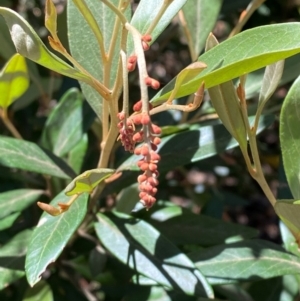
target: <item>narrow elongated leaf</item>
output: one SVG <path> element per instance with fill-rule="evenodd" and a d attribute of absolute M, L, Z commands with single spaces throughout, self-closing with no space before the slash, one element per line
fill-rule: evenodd
<path fill-rule="evenodd" d="M 95 114 L 84 100 L 80 91 L 76 88 L 72 88 L 65 93 L 59 103 L 51 113 L 47 120 L 42 136 L 42 145 L 48 149 L 53 150 L 54 154 L 61 157 L 65 155 L 77 145 L 95 118 Z"/>
<path fill-rule="evenodd" d="M 27 289 L 27 290 L 22 301 L 53 301 L 54 299 L 52 291 L 50 286 L 44 281 L 40 281 L 39 283 L 32 288 Z"/>
<path fill-rule="evenodd" d="M 290 89 L 284 101 L 281 112 L 280 119 L 280 140 L 282 152 L 284 167 L 288 183 L 294 198 L 295 199 L 300 199 L 300 162 L 299 149 L 300 145 L 299 140 L 299 134 L 300 116 L 297 112 L 299 111 L 300 105 L 300 78 L 299 76 Z"/>
<path fill-rule="evenodd" d="M 71 169 L 64 161 L 50 153 L 42 149 L 37 145 L 31 142 L 26 141 L 13 138 L 6 137 L 0 136 L 0 151 L 1 155 L 0 160 L 0 164 L 8 167 L 20 169 L 39 173 L 58 177 L 68 179 L 75 176 L 74 172 Z"/>
<path fill-rule="evenodd" d="M 68 211 L 56 217 L 51 216 L 45 212 L 42 215 L 37 226 L 34 231 L 28 247 L 25 266 L 26 274 L 29 284 L 32 286 L 39 281 L 42 274 L 50 263 L 56 260 L 72 235 L 76 230 L 85 216 L 87 208 L 88 195 L 82 193 L 72 205 Z M 50 204 L 55 207 L 59 203 L 63 203 L 67 202 L 69 198 L 62 192 L 52 200 Z"/>
<path fill-rule="evenodd" d="M 189 256 L 196 266 L 207 278 L 211 284 L 215 285 L 220 284 L 232 283 L 240 281 L 244 281 L 264 279 L 285 275 L 300 274 L 300 259 L 297 257 L 288 253 L 281 247 L 275 244 L 261 240 L 250 240 L 248 241 L 243 241 L 231 244 L 226 244 L 213 247 L 191 253 Z"/>
<path fill-rule="evenodd" d="M 263 79 L 260 93 L 259 98 L 258 110 L 260 113 L 267 102 L 271 97 L 275 91 L 279 83 L 283 73 L 284 65 L 284 60 L 275 63 L 266 67 L 265 72 Z"/>
<path fill-rule="evenodd" d="M 91 193 L 96 186 L 101 182 L 113 174 L 115 170 L 111 169 L 107 169 L 101 168 L 99 169 L 94 169 L 85 171 L 85 172 L 78 176 L 74 179 L 72 181 L 65 189 L 65 191 L 66 195 L 70 196 L 75 194 L 80 193 L 86 192 Z"/>
<path fill-rule="evenodd" d="M 283 72 L 284 66 L 284 61 L 279 61 L 275 63 L 266 67 L 266 68 L 263 80 L 259 98 L 260 105 L 264 104 L 272 95 L 277 87 L 280 81 Z"/>
<path fill-rule="evenodd" d="M 300 218 L 299 220 L 300 212 L 300 201 L 292 200 L 278 200 L 276 203 L 274 208 L 276 212 L 281 219 L 288 227 L 291 231 L 295 237 L 297 242 L 300 243 Z"/>
<path fill-rule="evenodd" d="M 10 228 L 21 214 L 21 212 L 15 212 L 17 213 L 13 213 L 0 220 L 0 231 Z"/>
<path fill-rule="evenodd" d="M 141 220 L 131 218 L 125 214 L 116 213 L 112 216 L 107 216 L 99 213 L 97 216 L 99 222 L 95 224 L 96 233 L 106 248 L 122 262 L 138 272 L 154 280 L 162 285 L 185 293 L 191 295 L 207 296 L 212 297 L 213 293 L 211 288 L 206 281 L 184 254 L 165 238 L 159 232 L 146 222 Z"/>
<path fill-rule="evenodd" d="M 86 154 L 88 147 L 88 135 L 86 134 L 85 133 L 82 137 L 82 138 L 78 143 L 70 152 L 68 156 L 68 163 L 73 169 L 76 173 L 77 174 L 79 174 L 81 170 Z"/>
<path fill-rule="evenodd" d="M 169 98 L 170 102 L 171 101 L 174 99 L 177 92 L 183 84 L 189 81 L 195 77 L 204 70 L 207 66 L 201 62 L 194 62 L 182 70 L 178 75 L 175 82 L 174 89 L 171 94 Z"/>
<path fill-rule="evenodd" d="M 104 78 L 103 72 L 104 64 L 102 59 L 99 45 L 93 31 L 83 17 L 73 1 L 68 1 L 67 6 L 67 16 L 69 40 L 70 49 L 73 57 L 87 70 L 97 79 L 102 82 Z M 101 1 L 85 0 L 87 6 L 97 22 L 98 27 L 102 32 L 104 46 L 106 53 L 108 53 L 110 44 L 112 41 L 112 36 L 116 19 L 116 15 L 103 3 Z M 102 102 L 103 100 L 96 91 L 89 86 L 81 82 L 82 92 L 91 106 L 96 113 L 99 119 L 102 119 Z M 119 26 L 119 32 L 117 36 L 115 50 L 109 54 L 113 56 L 111 65 L 106 72 L 106 80 L 105 85 L 112 86 L 116 77 L 118 67 L 120 48 L 120 34 L 121 26 Z M 130 7 L 124 12 L 129 20 L 130 14 Z M 110 2 L 116 6 L 118 6 L 119 0 L 111 0 Z"/>
<path fill-rule="evenodd" d="M 223 1 L 221 0 L 195 0 L 193 1 L 187 1 L 182 10 L 186 27 L 184 27 L 184 32 L 188 41 L 188 44 L 190 48 L 191 55 L 193 60 L 196 60 L 204 46 L 209 33 L 213 30 Z"/>
<path fill-rule="evenodd" d="M 300 55 L 298 54 L 288 58 L 285 60 L 283 73 L 280 81 L 279 86 L 283 85 L 293 80 L 298 77 L 299 73 L 300 63 Z M 246 95 L 247 99 L 250 98 L 258 96 L 259 93 L 261 88 L 261 84 L 263 80 L 265 70 L 263 69 L 259 69 L 247 75 L 246 86 L 245 84 Z"/>
<path fill-rule="evenodd" d="M 24 261 L 27 248 L 29 240 L 32 234 L 32 230 L 24 230 L 15 236 L 8 242 L 0 248 L 0 289 L 4 288 L 11 283 L 24 276 L 25 275 L 24 268 Z"/>
<path fill-rule="evenodd" d="M 12 10 L 4 7 L 0 7 L 0 15 L 2 15 L 6 22 L 9 28 L 11 36 L 17 51 L 23 56 L 28 58 L 41 65 L 52 70 L 67 76 L 73 78 L 87 82 L 91 81 L 89 77 L 74 68 L 70 65 L 66 63 L 54 54 L 48 50 L 41 40 L 27 21 L 18 14 Z"/>
<path fill-rule="evenodd" d="M 208 67 L 203 71 L 197 77 L 185 84 L 180 88 L 177 97 L 188 95 L 196 91 L 201 83 L 205 81 L 205 87 L 209 88 L 217 85 L 276 62 L 296 54 L 300 52 L 300 23 L 288 23 L 284 24 L 268 25 L 247 30 L 225 41 L 199 57 L 198 61 L 205 63 Z M 158 102 L 169 97 L 170 91 L 174 88 L 175 78 L 153 98 L 152 102 Z"/>
<path fill-rule="evenodd" d="M 257 237 L 258 233 L 256 230 L 243 226 L 226 222 L 203 215 L 196 215 L 189 212 L 189 211 L 177 206 L 172 206 L 155 211 L 152 215 L 152 219 L 158 220 L 152 223 L 159 231 L 173 242 L 180 245 L 189 244 L 198 244 L 202 246 L 210 246 L 222 243 Z"/>
<path fill-rule="evenodd" d="M 141 33 L 144 34 L 147 30 L 154 19 L 157 15 L 159 11 L 162 6 L 164 1 L 158 0 L 154 0 L 150 1 L 146 0 L 141 0 L 134 14 L 130 23 Z M 152 39 L 152 43 L 159 35 L 169 24 L 176 15 L 188 0 L 174 0 L 168 7 L 151 34 Z M 130 54 L 133 50 L 133 41 L 130 35 L 128 38 L 128 51 Z"/>
<path fill-rule="evenodd" d="M 7 63 L 1 71 L 0 74 L 0 106 L 3 108 L 7 108 L 11 104 L 25 92 L 29 86 L 29 76 L 27 71 L 27 67 L 26 63 L 25 58 L 18 54 L 15 54 Z"/>
<path fill-rule="evenodd" d="M 24 189 L 16 189 L 18 190 L 13 190 L 8 192 L 0 193 L 0 219 L 1 219 L 10 215 L 13 213 L 18 212 L 23 210 L 33 203 L 33 202 L 37 201 L 40 196 L 44 193 L 42 190 Z"/>
<path fill-rule="evenodd" d="M 161 161 L 159 163 L 160 170 L 168 170 L 172 167 L 183 165 L 191 162 L 195 162 L 212 156 L 223 151 L 234 147 L 238 145 L 236 141 L 225 128 L 222 124 L 216 124 L 212 126 L 193 127 L 188 131 L 181 132 L 164 137 L 161 139 L 161 143 L 159 147 L 159 153 L 161 157 Z M 127 169 L 138 170 L 136 163 L 140 158 L 132 154 L 125 162 L 124 161 L 118 169 L 123 170 Z M 268 115 L 264 115 L 260 120 L 258 133 L 260 132 L 274 121 L 274 116 Z M 255 119 L 250 116 L 249 121 L 250 123 Z"/>

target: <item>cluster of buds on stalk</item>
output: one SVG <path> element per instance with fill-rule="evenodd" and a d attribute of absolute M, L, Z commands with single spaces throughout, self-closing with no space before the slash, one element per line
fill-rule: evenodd
<path fill-rule="evenodd" d="M 130 56 L 126 60 L 125 53 L 121 53 L 123 68 L 123 78 L 125 83 L 126 77 L 138 64 L 139 71 L 141 94 L 141 99 L 133 105 L 133 114 L 129 117 L 128 110 L 128 86 L 124 83 L 123 100 L 123 110 L 117 116 L 119 120 L 118 126 L 119 130 L 119 139 L 126 151 L 133 152 L 134 154 L 143 157 L 136 163 L 143 173 L 137 178 L 140 192 L 139 195 L 141 203 L 148 209 L 152 207 L 156 200 L 155 196 L 157 192 L 158 180 L 158 169 L 157 165 L 160 159 L 160 155 L 156 153 L 160 140 L 161 129 L 156 125 L 152 123 L 150 116 L 150 111 L 152 107 L 148 100 L 147 86 L 157 90 L 161 84 L 156 80 L 148 76 L 145 61 L 144 52 L 150 48 L 149 44 L 152 39 L 149 34 L 141 35 L 133 28 L 129 25 L 127 25 L 133 36 L 136 53 Z"/>
<path fill-rule="evenodd" d="M 161 133 L 160 127 L 152 123 L 149 113 L 141 112 L 142 106 L 141 99 L 133 106 L 134 114 L 126 119 L 125 114 L 122 112 L 118 114 L 119 121 L 118 126 L 120 135 L 118 135 L 125 150 L 132 152 L 136 155 L 143 157 L 136 163 L 143 173 L 143 174 L 138 177 L 139 189 L 140 191 L 139 196 L 143 205 L 148 209 L 152 207 L 156 200 L 155 195 L 157 191 L 158 179 L 158 174 L 159 176 L 157 165 L 160 159 L 160 155 L 156 153 L 157 147 L 161 141 L 159 137 Z M 149 108 L 151 109 L 151 104 L 149 104 Z"/>

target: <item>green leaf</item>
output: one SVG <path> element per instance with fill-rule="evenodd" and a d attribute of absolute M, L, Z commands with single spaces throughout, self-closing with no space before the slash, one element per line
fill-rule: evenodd
<path fill-rule="evenodd" d="M 299 176 L 300 172 L 299 139 L 299 131 L 300 117 L 297 113 L 299 109 L 300 103 L 300 78 L 299 76 L 290 89 L 285 99 L 281 110 L 280 121 L 280 141 L 282 152 L 284 167 L 287 178 L 288 183 L 294 198 L 296 199 L 300 199 L 300 180 Z"/>
<path fill-rule="evenodd" d="M 65 193 L 68 197 L 69 196 L 80 193 L 86 192 L 91 193 L 96 186 L 110 176 L 116 171 L 112 169 L 99 168 L 101 169 L 94 169 L 85 171 L 85 172 L 78 176 L 74 179 L 72 181 L 65 189 Z"/>
<path fill-rule="evenodd" d="M 24 276 L 24 259 L 26 252 L 29 240 L 32 234 L 32 230 L 24 230 L 16 235 L 8 242 L 0 248 L 0 288 L 1 290 L 6 287 L 11 283 Z"/>
<path fill-rule="evenodd" d="M 141 274 L 149 278 L 154 280 L 161 285 L 190 295 L 205 296 L 213 297 L 213 291 L 201 274 L 181 251 L 149 224 L 144 221 L 136 219 L 124 214 L 116 213 L 112 216 L 98 213 L 97 217 L 99 222 L 95 224 L 96 232 L 99 238 L 107 249 L 122 262 Z"/>
<path fill-rule="evenodd" d="M 70 88 L 62 97 L 58 105 L 54 109 L 49 116 L 46 123 L 41 140 L 43 146 L 53 151 L 55 155 L 61 157 L 65 155 L 75 147 L 79 143 L 83 136 L 90 126 L 96 116 L 86 102 L 84 102 L 81 92 L 76 88 Z"/>
<path fill-rule="evenodd" d="M 182 86 L 179 91 L 177 97 L 188 95 L 195 92 L 203 81 L 205 82 L 205 87 L 208 88 L 215 86 L 268 65 L 296 54 L 300 52 L 300 23 L 288 23 L 284 24 L 268 25 L 247 30 L 225 41 L 199 57 L 198 60 L 209 66 L 194 79 Z M 152 102 L 155 103 L 168 98 L 174 86 L 175 78 L 154 97 Z"/>
<path fill-rule="evenodd" d="M 10 228 L 21 214 L 21 212 L 15 212 L 17 213 L 13 213 L 10 215 L 5 217 L 0 220 L 0 231 Z"/>
<path fill-rule="evenodd" d="M 188 163 L 195 162 L 210 157 L 216 154 L 232 148 L 238 145 L 236 141 L 222 124 L 217 123 L 211 126 L 193 126 L 190 130 L 163 137 L 162 138 L 158 151 L 161 157 L 161 160 L 158 165 L 160 170 L 169 170 L 174 167 L 184 165 Z M 136 170 L 138 169 L 136 164 L 139 159 L 139 156 L 132 155 L 124 162 L 119 166 L 118 170 Z M 274 121 L 274 116 L 266 115 L 261 117 L 259 124 L 259 128 L 258 132 L 260 132 Z M 250 117 L 249 120 L 250 124 L 254 119 L 254 117 Z"/>
<path fill-rule="evenodd" d="M 28 89 L 29 85 L 29 78 L 25 58 L 18 54 L 13 55 L 1 71 L 0 74 L 0 96 L 1 94 L 0 103 L 1 108 L 7 108 Z"/>
<path fill-rule="evenodd" d="M 243 288 L 239 285 L 232 284 L 228 284 L 226 285 L 220 285 L 215 287 L 215 290 L 220 294 L 225 297 L 226 297 L 227 300 L 234 301 L 242 301 L 240 300 L 247 301 L 254 301 L 244 288 Z"/>
<path fill-rule="evenodd" d="M 47 175 L 55 176 L 60 178 L 69 179 L 75 175 L 69 166 L 61 159 L 55 156 L 49 152 L 40 148 L 39 146 L 31 142 L 26 141 L 13 138 L 6 137 L 0 136 L 0 151 L 1 155 L 0 160 L 0 164 L 12 168 L 18 168 L 24 170 L 35 172 Z"/>
<path fill-rule="evenodd" d="M 4 7 L 0 7 L 0 15 L 2 15 L 6 22 L 9 28 L 12 39 L 16 48 L 17 52 L 35 62 L 45 67 L 62 74 L 72 78 L 86 82 L 91 82 L 91 78 L 77 70 L 70 65 L 66 63 L 57 56 L 48 50 L 41 40 L 27 21 L 18 14 L 12 10 Z"/>
<path fill-rule="evenodd" d="M 298 77 L 299 73 L 300 63 L 300 55 L 298 54 L 288 58 L 285 60 L 283 73 L 280 81 L 279 86 L 286 84 Z M 247 75 L 246 86 L 245 84 L 246 95 L 247 99 L 255 97 L 259 94 L 261 88 L 261 84 L 263 80 L 265 70 L 263 69 L 259 69 Z"/>
<path fill-rule="evenodd" d="M 123 213 L 130 214 L 134 208 L 135 206 L 140 200 L 139 194 L 140 192 L 138 188 L 138 183 L 135 183 L 121 190 L 119 194 L 117 196 L 116 210 Z"/>
<path fill-rule="evenodd" d="M 299 286 L 297 278 L 293 275 L 284 275 L 284 276 L 262 281 L 254 282 L 248 290 L 251 295 L 255 301 L 294 301 L 299 294 Z"/>
<path fill-rule="evenodd" d="M 67 1 L 67 16 L 69 40 L 70 49 L 73 57 L 91 74 L 101 82 L 104 80 L 103 73 L 104 64 L 102 60 L 99 46 L 93 31 L 88 24 L 76 6 L 72 1 Z M 107 54 L 112 41 L 112 37 L 116 16 L 107 6 L 100 1 L 88 0 L 84 1 L 97 22 L 99 28 L 102 30 L 104 47 Z M 89 86 L 81 82 L 81 87 L 84 95 L 100 120 L 102 119 L 102 102 L 103 100 L 95 90 Z M 116 77 L 118 67 L 120 48 L 120 31 L 121 27 L 119 27 L 119 32 L 117 36 L 116 47 L 115 51 L 113 53 L 112 63 L 105 76 L 110 80 L 104 85 L 112 86 Z M 130 17 L 130 6 L 125 12 L 126 17 Z M 111 3 L 118 6 L 119 0 L 110 0 Z"/>
<path fill-rule="evenodd" d="M 203 215 L 199 215 L 193 214 L 189 211 L 177 206 L 173 206 L 157 210 L 150 215 L 154 222 L 151 222 L 159 231 L 174 243 L 179 245 L 190 244 L 198 244 L 206 247 L 222 243 L 226 243 L 246 239 L 253 238 L 258 236 L 257 230 L 236 224 L 226 222 Z"/>
<path fill-rule="evenodd" d="M 204 46 L 209 33 L 213 30 L 223 1 L 221 0 L 196 0 L 192 1 L 187 1 L 182 10 L 184 19 L 187 25 L 183 29 L 187 39 L 190 50 L 191 56 L 193 61 L 196 60 Z"/>
<path fill-rule="evenodd" d="M 288 227 L 296 238 L 297 238 L 298 241 L 300 237 L 300 221 L 299 217 L 300 213 L 300 201 L 290 200 L 278 200 L 275 204 L 275 208 L 274 206 L 275 211 L 281 219 Z"/>
<path fill-rule="evenodd" d="M 281 247 L 275 244 L 261 240 L 250 240 L 230 244 L 226 244 L 213 247 L 191 253 L 189 256 L 196 266 L 207 278 L 212 285 L 227 284 L 242 281 L 248 281 L 266 279 L 283 275 L 296 274 L 300 274 L 300 258 L 297 257 L 288 253 Z"/>
<path fill-rule="evenodd" d="M 40 280 L 41 275 L 46 269 L 49 264 L 57 259 L 70 238 L 76 230 L 82 221 L 87 211 L 88 194 L 82 194 L 77 198 L 68 211 L 56 217 L 52 216 L 45 212 L 42 215 L 37 226 L 34 230 L 31 240 L 29 244 L 26 259 L 25 269 L 28 282 L 32 286 Z M 51 201 L 50 205 L 55 206 L 59 203 L 66 203 L 69 198 L 62 192 Z"/>
<path fill-rule="evenodd" d="M 41 190 L 25 189 L 15 189 L 17 190 L 7 191 L 9 192 L 0 193 L 0 219 L 2 219 L 16 212 L 22 211 L 34 202 L 38 200 L 40 196 L 45 192 Z"/>
<path fill-rule="evenodd" d="M 69 152 L 68 159 L 68 163 L 76 173 L 77 174 L 79 174 L 81 170 L 87 151 L 88 147 L 88 135 L 85 133 L 75 147 Z"/>
<path fill-rule="evenodd" d="M 22 301 L 53 301 L 54 299 L 52 291 L 50 286 L 45 281 L 41 281 L 32 288 L 27 289 L 23 298 Z"/>
<path fill-rule="evenodd" d="M 130 23 L 142 34 L 146 33 L 148 28 L 158 13 L 163 4 L 164 1 L 158 0 L 141 0 L 139 3 Z M 173 0 L 161 18 L 151 34 L 152 40 L 152 44 L 159 35 L 170 23 L 187 1 L 188 0 Z M 132 38 L 130 35 L 128 38 L 128 53 L 132 53 L 133 49 L 133 43 Z"/>

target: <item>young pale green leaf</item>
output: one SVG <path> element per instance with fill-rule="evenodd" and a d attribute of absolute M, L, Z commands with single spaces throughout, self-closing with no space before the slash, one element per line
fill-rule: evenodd
<path fill-rule="evenodd" d="M 237 146 L 237 142 L 222 124 L 217 123 L 213 125 L 205 126 L 193 127 L 189 130 L 170 135 L 162 138 L 158 151 L 161 157 L 161 161 L 159 163 L 159 170 L 169 170 L 172 168 L 205 159 L 219 153 Z M 132 155 L 122 163 L 118 170 L 136 170 L 138 169 L 136 164 L 139 159 L 136 155 Z M 258 130 L 259 133 L 274 121 L 274 115 L 265 115 L 260 120 Z M 254 117 L 250 117 L 249 120 L 250 124 L 254 119 Z"/>
<path fill-rule="evenodd" d="M 290 82 L 294 80 L 298 77 L 299 73 L 300 63 L 300 54 L 298 54 L 288 58 L 285 60 L 283 73 L 281 79 L 279 83 L 279 86 L 283 85 Z M 263 68 L 248 74 L 245 86 L 246 93 L 246 97 L 247 99 L 251 98 L 256 97 L 260 94 L 261 84 L 263 80 L 265 71 L 264 68 Z"/>
<path fill-rule="evenodd" d="M 29 78 L 25 58 L 18 54 L 13 55 L 1 71 L 0 74 L 0 106 L 3 108 L 7 108 L 11 104 L 18 98 L 28 89 L 29 85 Z"/>
<path fill-rule="evenodd" d="M 216 285 L 232 283 L 240 281 L 248 281 L 266 279 L 283 275 L 291 275 L 300 273 L 300 258 L 297 257 L 288 253 L 281 247 L 273 243 L 261 240 L 250 240 L 248 241 L 243 241 L 231 244 L 225 244 L 190 253 L 189 256 L 196 266 L 207 278 L 212 285 Z"/>
<path fill-rule="evenodd" d="M 104 66 L 105 64 L 102 58 L 101 51 L 93 30 L 84 18 L 73 1 L 67 1 L 67 15 L 69 42 L 71 52 L 73 57 L 93 76 L 103 83 L 104 80 Z M 89 0 L 85 0 L 86 5 L 89 10 L 97 22 L 97 27 L 103 31 L 102 34 L 105 52 L 108 53 L 112 39 L 115 24 L 117 17 L 105 4 L 100 1 Z M 111 65 L 106 70 L 106 81 L 104 84 L 108 86 L 112 86 L 116 78 L 118 68 L 120 49 L 120 34 L 121 26 L 119 23 L 119 31 L 116 37 L 115 46 L 115 50 L 109 54 L 112 56 Z M 103 100 L 95 90 L 84 83 L 81 83 L 82 90 L 85 97 L 101 121 L 102 118 L 102 102 Z M 130 5 L 124 13 L 130 19 Z M 118 6 L 119 0 L 110 0 L 110 2 L 116 6 Z"/>
<path fill-rule="evenodd" d="M 200 62 L 194 62 L 182 70 L 178 75 L 175 82 L 174 88 L 168 100 L 170 103 L 175 97 L 177 92 L 183 84 L 189 81 L 194 78 L 200 73 L 207 67 L 204 63 Z"/>
<path fill-rule="evenodd" d="M 286 23 L 284 24 L 268 25 L 247 30 L 225 41 L 199 57 L 198 61 L 205 63 L 208 67 L 195 78 L 182 86 L 179 90 L 177 97 L 188 95 L 195 92 L 198 88 L 200 84 L 204 81 L 206 89 L 215 86 L 240 76 L 294 55 L 300 52 L 300 23 Z M 152 102 L 155 103 L 168 98 L 174 87 L 175 79 L 166 86 L 153 98 Z"/>
<path fill-rule="evenodd" d="M 266 67 L 260 90 L 259 99 L 258 111 L 260 111 L 261 112 L 263 108 L 275 91 L 279 84 L 283 73 L 284 67 L 284 59 Z"/>
<path fill-rule="evenodd" d="M 241 148 L 247 148 L 247 137 L 246 128 L 242 113 L 241 111 L 240 102 L 238 98 L 237 93 L 232 81 L 229 81 L 208 89 L 211 101 L 220 119 L 223 123 L 226 128 L 230 133 L 238 142 Z"/>
<path fill-rule="evenodd" d="M 32 230 L 24 230 L 15 236 L 8 242 L 1 247 L 0 252 L 0 288 L 1 290 L 8 286 L 11 282 L 12 283 L 25 275 L 24 270 L 24 259 L 29 241 L 32 234 Z"/>
<path fill-rule="evenodd" d="M 184 209 L 177 206 L 171 206 L 155 211 L 151 216 L 153 222 L 151 222 L 161 233 L 167 237 L 174 243 L 179 245 L 190 244 L 198 244 L 205 247 L 218 244 L 257 237 L 258 232 L 254 229 L 239 225 L 226 222 L 203 215 L 195 215 Z"/>
<path fill-rule="evenodd" d="M 165 1 L 159 0 L 141 0 L 134 14 L 130 23 L 142 34 L 145 34 L 150 25 L 153 21 L 159 12 Z M 171 3 L 160 19 L 158 23 L 154 29 L 151 34 L 152 39 L 152 43 L 159 35 L 170 23 L 187 1 L 188 0 L 172 0 Z M 132 53 L 133 49 L 133 41 L 131 36 L 129 34 L 128 41 L 128 53 Z"/>
<path fill-rule="evenodd" d="M 61 159 L 57 157 L 48 151 L 42 149 L 34 143 L 18 139 L 7 137 L 0 136 L 0 151 L 1 155 L 0 160 L 0 164 L 12 168 L 17 168 L 28 171 L 36 172 L 42 174 L 48 175 L 55 176 L 60 178 L 69 179 L 75 176 L 74 171 Z"/>
<path fill-rule="evenodd" d="M 45 13 L 45 26 L 51 34 L 54 39 L 57 37 L 57 13 L 56 8 L 52 1 L 53 0 L 46 0 Z"/>
<path fill-rule="evenodd" d="M 112 216 L 98 213 L 97 217 L 99 222 L 95 224 L 96 232 L 99 238 L 107 249 L 122 262 L 141 274 L 149 278 L 154 280 L 161 285 L 190 295 L 214 297 L 212 289 L 206 280 L 187 257 L 181 251 L 149 224 L 144 221 L 136 219 L 124 214 L 116 213 Z"/>
<path fill-rule="evenodd" d="M 78 176 L 74 179 L 72 181 L 65 189 L 65 193 L 67 196 L 71 196 L 75 194 L 86 192 L 91 193 L 98 184 L 103 181 L 110 176 L 116 171 L 112 169 L 107 169 L 101 168 L 99 169 L 94 169 L 85 171 L 85 172 Z"/>
<path fill-rule="evenodd" d="M 35 287 L 29 288 L 27 289 L 23 298 L 22 301 L 54 301 L 54 299 L 52 291 L 50 286 L 45 281 L 41 281 L 34 286 Z"/>
<path fill-rule="evenodd" d="M 300 199 L 300 162 L 299 149 L 300 145 L 299 140 L 299 132 L 300 116 L 297 112 L 299 111 L 300 105 L 300 78 L 299 76 L 290 89 L 285 99 L 281 110 L 280 119 L 280 141 L 285 172 L 289 186 L 293 195 L 294 199 Z"/>
<path fill-rule="evenodd" d="M 36 228 L 35 228 L 29 244 L 26 259 L 25 267 L 27 279 L 30 285 L 32 286 L 40 280 L 41 275 L 46 269 L 49 264 L 57 259 L 70 238 L 76 230 L 82 221 L 86 213 L 87 209 L 88 194 L 81 194 L 72 205 L 68 211 L 56 217 L 52 216 L 45 212 L 42 215 Z M 51 201 L 50 205 L 55 206 L 59 203 L 65 203 L 70 199 L 62 192 Z"/>
<path fill-rule="evenodd" d="M 23 210 L 29 206 L 34 202 L 38 200 L 40 196 L 45 192 L 41 190 L 25 189 L 17 189 L 11 191 L 0 193 L 0 219 L 2 219 L 16 212 L 19 212 Z"/>
<path fill-rule="evenodd" d="M 70 88 L 62 97 L 58 104 L 51 113 L 48 118 L 44 129 L 42 135 L 41 141 L 42 145 L 48 149 L 53 150 L 54 154 L 60 157 L 64 156 L 78 144 L 92 123 L 96 115 L 84 100 L 80 91 L 76 88 Z"/>
<path fill-rule="evenodd" d="M 292 200 L 278 200 L 275 204 L 274 208 L 276 212 L 281 219 L 287 226 L 291 231 L 297 240 L 298 242 L 300 238 L 300 221 L 299 217 L 300 211 L 300 201 Z"/>
<path fill-rule="evenodd" d="M 187 1 L 182 10 L 183 18 L 180 16 L 182 23 L 184 32 L 188 41 L 188 43 L 191 55 L 193 61 L 196 60 L 204 46 L 209 33 L 213 30 L 219 13 L 222 5 L 222 0 L 196 0 L 192 1 Z"/>
<path fill-rule="evenodd" d="M 90 77 L 82 73 L 74 68 L 70 65 L 66 63 L 57 56 L 48 50 L 41 40 L 27 21 L 18 14 L 12 10 L 8 8 L 0 7 L 0 15 L 2 15 L 6 22 L 9 28 L 11 36 L 17 51 L 23 56 L 28 58 L 33 61 L 45 67 L 69 77 L 89 83 L 91 83 Z"/>

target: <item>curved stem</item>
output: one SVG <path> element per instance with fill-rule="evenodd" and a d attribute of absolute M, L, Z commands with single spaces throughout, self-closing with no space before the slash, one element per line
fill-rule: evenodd
<path fill-rule="evenodd" d="M 1 111 L 1 117 L 3 122 L 7 128 L 15 138 L 23 140 L 23 138 L 22 137 L 13 124 L 10 120 L 7 114 L 7 109 L 5 108 L 4 107 Z"/>

